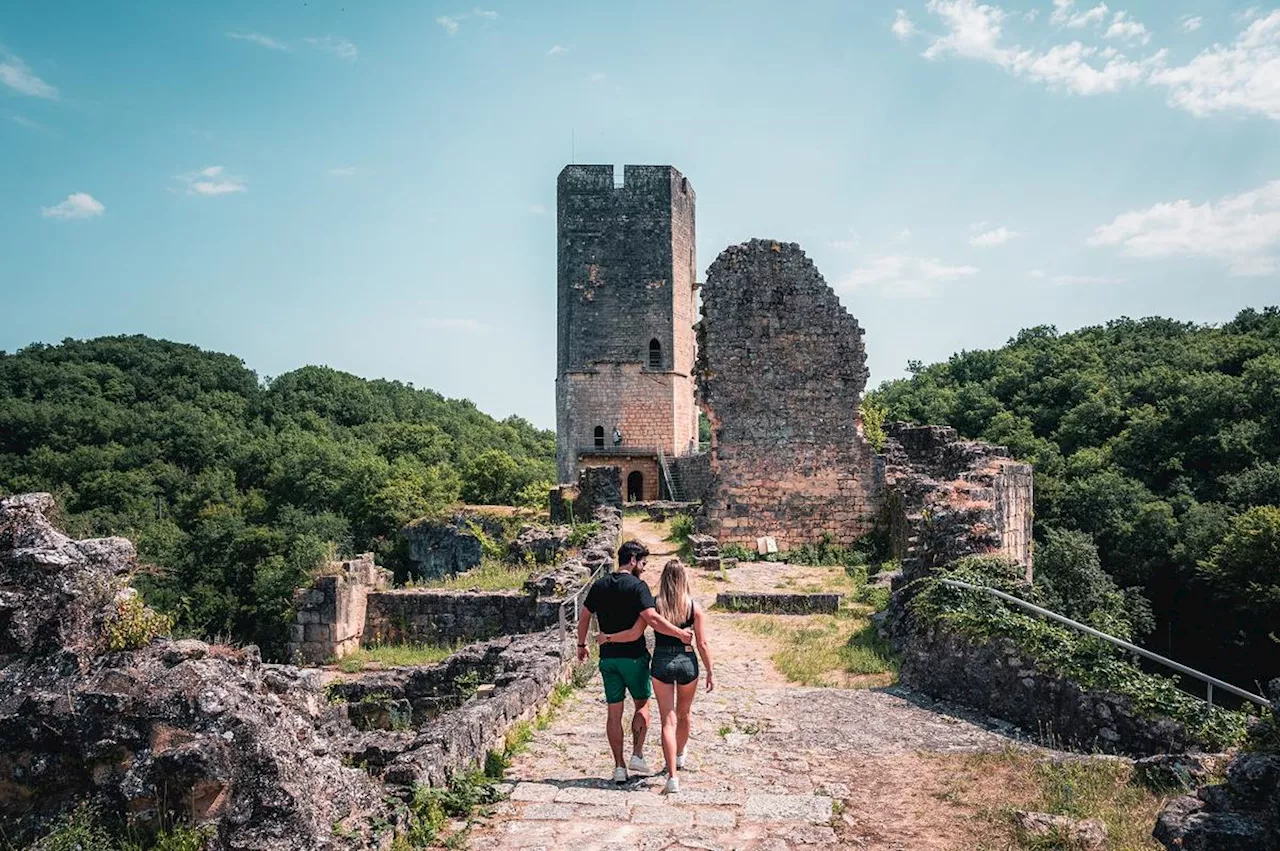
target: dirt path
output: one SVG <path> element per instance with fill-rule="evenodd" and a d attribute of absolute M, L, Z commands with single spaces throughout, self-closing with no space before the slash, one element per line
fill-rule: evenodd
<path fill-rule="evenodd" d="M 537 732 L 528 750 L 517 758 L 509 772 L 510 798 L 471 835 L 471 849 L 655 849 L 795 849 L 845 847 L 891 851 L 934 851 L 976 847 L 964 811 L 948 803 L 931 754 L 1000 750 L 1013 741 L 894 690 L 811 689 L 788 684 L 768 661 L 774 650 L 766 639 L 735 627 L 730 616 L 712 613 L 712 641 L 718 688 L 697 698 L 689 768 L 682 773 L 680 794 L 660 795 L 665 777 L 639 778 L 620 788 L 607 779 L 612 768 L 604 733 L 604 706 L 597 679 L 571 697 L 547 729 Z M 623 529 L 644 542 L 655 556 L 672 548 L 650 524 L 628 519 Z M 661 751 L 653 728 L 645 754 L 656 771 L 661 768 Z M 698 597 L 710 604 L 717 583 L 698 582 Z"/>

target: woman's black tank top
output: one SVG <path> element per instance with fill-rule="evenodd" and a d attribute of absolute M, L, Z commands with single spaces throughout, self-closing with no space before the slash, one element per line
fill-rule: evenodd
<path fill-rule="evenodd" d="M 675 637 L 666 635 L 655 630 L 654 634 L 655 642 L 655 646 L 660 646 L 677 647 L 683 649 L 686 645 Z M 691 600 L 688 618 L 682 623 L 676 625 L 685 630 L 691 628 L 694 622 L 694 606 Z"/>

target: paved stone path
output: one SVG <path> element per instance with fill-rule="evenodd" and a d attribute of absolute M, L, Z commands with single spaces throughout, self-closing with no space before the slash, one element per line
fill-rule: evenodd
<path fill-rule="evenodd" d="M 931 791 L 931 763 L 920 754 L 1001 749 L 1013 740 L 892 690 L 801 689 L 782 680 L 768 660 L 770 649 L 759 637 L 734 627 L 737 615 L 714 613 L 710 632 L 718 688 L 709 694 L 701 690 L 695 704 L 689 768 L 681 773 L 681 793 L 660 795 L 665 776 L 638 778 L 619 788 L 608 777 L 613 767 L 603 729 L 605 713 L 598 677 L 566 701 L 549 727 L 536 733 L 528 750 L 516 759 L 508 774 L 510 796 L 488 821 L 474 829 L 468 846 L 474 849 L 560 849 L 618 851 L 625 849 L 732 849 L 770 851 L 848 847 L 886 851 L 960 848 L 956 819 Z M 663 766 L 655 716 L 645 755 L 656 772 Z M 699 582 L 698 595 L 705 603 L 713 599 L 713 585 Z"/>

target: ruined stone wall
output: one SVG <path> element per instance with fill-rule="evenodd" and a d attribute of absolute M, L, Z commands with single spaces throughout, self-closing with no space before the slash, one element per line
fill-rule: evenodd
<path fill-rule="evenodd" d="M 714 483 L 705 497 L 703 527 L 721 541 L 754 545 L 756 537 L 772 535 L 783 549 L 815 541 L 828 533 L 836 543 L 849 544 L 872 528 L 882 508 L 881 476 L 876 455 L 861 433 L 858 411 L 868 375 L 861 329 L 798 245 L 754 239 L 723 251 L 709 270 L 702 294 L 702 320 L 698 327 L 697 376 L 701 403 L 711 421 L 713 429 L 711 467 Z"/>
<path fill-rule="evenodd" d="M 398 589 L 369 595 L 364 631 L 365 641 L 371 644 L 401 644 L 418 643 L 444 645 L 537 631 L 555 622 L 554 606 L 549 619 L 539 616 L 541 610 L 537 598 L 522 592 L 466 592 L 423 589 Z"/>
<path fill-rule="evenodd" d="M 366 553 L 355 559 L 334 563 L 307 588 L 298 589 L 294 595 L 295 616 L 288 648 L 288 657 L 307 664 L 319 664 L 331 659 L 338 659 L 360 648 L 365 628 L 367 600 L 370 593 L 385 589 L 390 583 L 391 573 L 375 566 L 372 553 Z"/>
<path fill-rule="evenodd" d="M 680 457 L 671 461 L 674 476 L 679 480 L 684 501 L 703 501 L 709 493 L 714 481 L 711 466 L 711 456 L 708 452 Z"/>
<path fill-rule="evenodd" d="M 1032 580 L 1033 471 L 1031 465 L 1013 460 L 1006 448 L 960 438 L 954 428 L 893 423 L 885 429 L 888 436 L 884 452 L 888 519 L 895 557 L 902 562 L 904 580 L 910 581 L 940 566 L 969 555 L 1001 555 L 1025 567 L 1027 582 Z"/>
<path fill-rule="evenodd" d="M 595 426 L 603 426 L 610 446 L 613 427 L 617 423 L 633 445 L 660 446 L 673 455 L 683 451 L 697 431 L 692 384 L 694 288 L 694 193 L 686 178 L 670 166 L 625 166 L 623 187 L 614 187 L 612 166 L 570 165 L 560 173 L 557 189 L 558 260 L 557 454 L 559 479 L 571 481 L 579 447 L 591 445 Z M 656 430 L 649 430 L 639 409 L 619 410 L 637 393 L 657 419 Z M 658 364 L 650 367 L 650 341 L 658 343 Z"/>

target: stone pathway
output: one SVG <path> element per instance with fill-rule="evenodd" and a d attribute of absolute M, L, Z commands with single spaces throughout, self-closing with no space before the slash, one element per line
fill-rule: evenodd
<path fill-rule="evenodd" d="M 681 793 L 660 795 L 665 776 L 637 778 L 620 788 L 607 779 L 613 767 L 603 729 L 605 713 L 598 677 L 567 700 L 548 729 L 537 732 L 527 751 L 517 757 L 508 774 L 510 797 L 472 833 L 469 846 L 477 851 L 492 849 L 609 849 L 731 849 L 771 851 L 841 847 L 910 851 L 972 847 L 956 823 L 962 817 L 938 798 L 933 766 L 920 754 L 998 750 L 1014 740 L 891 690 L 816 689 L 795 687 L 781 678 L 768 660 L 772 649 L 759 637 L 734 627 L 734 615 L 713 614 L 711 638 L 718 686 L 713 693 L 700 692 L 695 706 L 689 768 L 681 773 Z M 656 772 L 663 766 L 655 717 L 645 755 Z M 700 581 L 699 597 L 709 603 L 714 587 Z"/>

